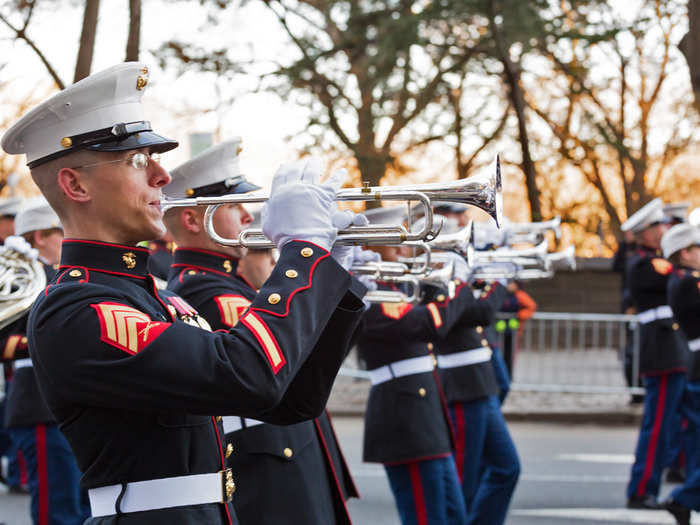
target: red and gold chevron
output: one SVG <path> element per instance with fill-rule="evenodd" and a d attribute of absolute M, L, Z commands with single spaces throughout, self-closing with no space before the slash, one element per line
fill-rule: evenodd
<path fill-rule="evenodd" d="M 439 309 L 436 304 L 431 302 L 426 306 L 431 314 L 432 318 L 435 328 L 440 328 L 443 324 L 441 315 Z"/>
<path fill-rule="evenodd" d="M 242 324 L 250 330 L 256 338 L 264 351 L 272 369 L 275 374 L 286 364 L 286 360 L 272 332 L 262 319 L 252 311 L 248 311 L 240 320 Z"/>
<path fill-rule="evenodd" d="M 123 304 L 111 302 L 105 302 L 91 305 L 97 313 L 100 322 L 101 332 L 101 340 L 132 355 L 138 353 L 154 340 L 166 329 L 172 324 L 170 323 L 152 321 L 148 315 L 132 307 Z"/>
<path fill-rule="evenodd" d="M 382 313 L 386 316 L 393 319 L 399 319 L 408 313 L 412 309 L 412 305 L 407 303 L 381 303 Z"/>
<path fill-rule="evenodd" d="M 251 303 L 248 299 L 240 295 L 224 294 L 214 298 L 220 313 L 222 323 L 227 326 L 232 327 L 236 325 L 242 315 Z"/>

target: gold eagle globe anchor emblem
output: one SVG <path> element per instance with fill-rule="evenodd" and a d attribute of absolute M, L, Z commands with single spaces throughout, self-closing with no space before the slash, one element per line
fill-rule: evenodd
<path fill-rule="evenodd" d="M 134 253 L 132 252 L 127 252 L 122 255 L 122 260 L 127 268 L 127 269 L 131 269 L 135 268 L 136 264 L 136 257 Z"/>

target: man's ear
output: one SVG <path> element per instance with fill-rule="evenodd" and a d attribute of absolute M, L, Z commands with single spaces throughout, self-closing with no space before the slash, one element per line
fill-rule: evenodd
<path fill-rule="evenodd" d="M 198 234 L 202 232 L 204 228 L 203 219 L 202 215 L 192 208 L 184 208 L 180 213 L 180 222 L 184 230 L 193 234 Z"/>
<path fill-rule="evenodd" d="M 91 197 L 89 189 L 85 183 L 85 179 L 86 175 L 73 169 L 64 167 L 59 170 L 57 174 L 57 178 L 58 184 L 61 190 L 68 199 L 77 202 L 87 202 L 91 200 Z"/>

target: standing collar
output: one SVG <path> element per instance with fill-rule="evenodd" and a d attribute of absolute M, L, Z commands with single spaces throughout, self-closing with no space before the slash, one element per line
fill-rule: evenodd
<path fill-rule="evenodd" d="M 63 239 L 60 269 L 71 267 L 81 267 L 97 271 L 140 278 L 145 277 L 148 273 L 147 265 L 149 254 L 148 249 L 132 246 L 122 245 L 98 241 L 75 239 Z"/>
<path fill-rule="evenodd" d="M 223 253 L 195 248 L 177 248 L 175 251 L 172 266 L 179 267 L 195 267 L 208 270 L 220 274 L 229 276 L 233 278 L 237 277 L 238 259 L 232 257 Z"/>

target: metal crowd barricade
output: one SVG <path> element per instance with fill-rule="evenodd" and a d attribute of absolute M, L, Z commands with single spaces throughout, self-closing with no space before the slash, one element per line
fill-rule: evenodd
<path fill-rule="evenodd" d="M 515 346 L 511 389 L 515 390 L 588 393 L 595 394 L 644 393 L 639 381 L 639 324 L 635 315 L 537 312 L 523 324 L 521 330 L 514 332 Z M 625 352 L 628 356 L 631 377 L 636 379 L 628 386 L 625 376 Z M 500 332 L 502 350 L 506 332 Z M 499 318 L 506 319 L 513 316 L 499 314 Z"/>
<path fill-rule="evenodd" d="M 515 391 L 529 391 L 596 394 L 645 393 L 639 381 L 639 324 L 635 315 L 609 314 L 536 312 L 532 318 L 523 323 L 520 331 L 513 331 L 515 347 L 511 389 Z M 349 359 L 340 371 L 341 375 L 363 380 L 369 380 L 369 374 L 364 370 L 355 368 Z M 628 386 L 625 376 L 625 355 L 627 351 L 631 378 L 637 378 Z M 500 347 L 502 352 L 506 332 L 500 332 Z M 512 314 L 499 314 L 497 318 L 506 320 L 512 318 Z"/>

